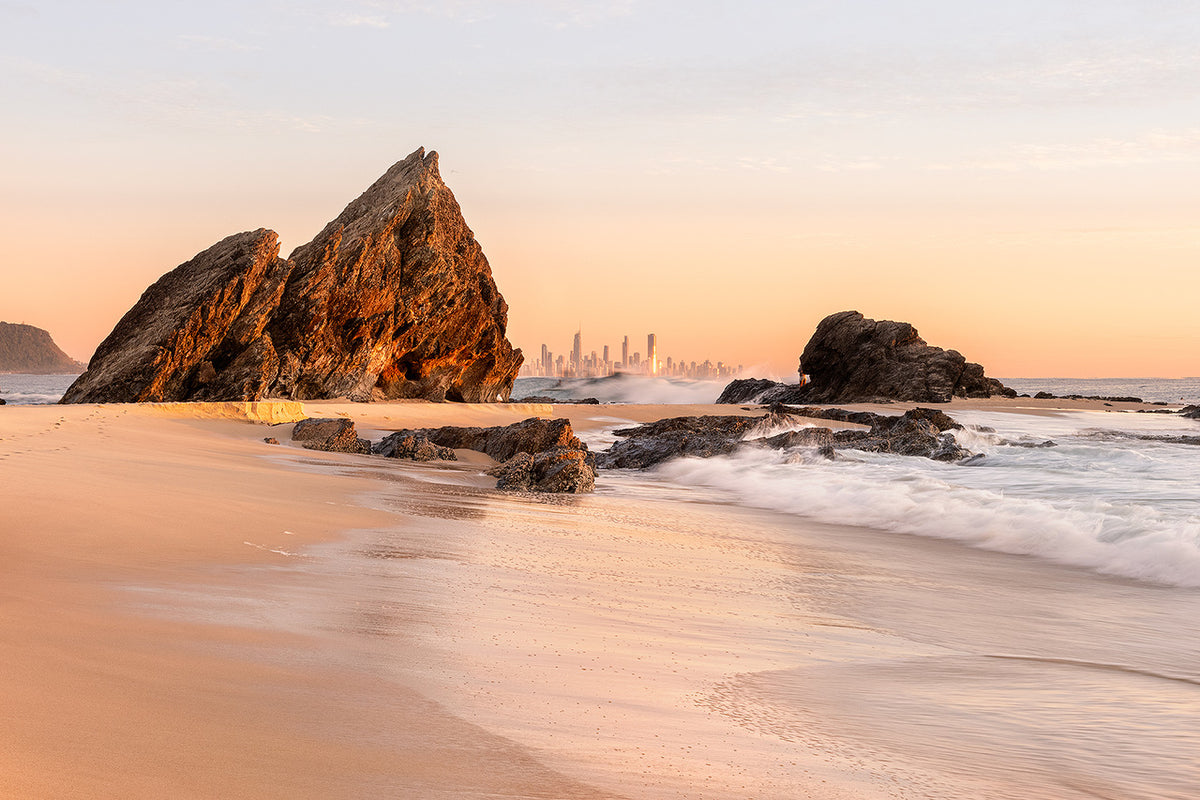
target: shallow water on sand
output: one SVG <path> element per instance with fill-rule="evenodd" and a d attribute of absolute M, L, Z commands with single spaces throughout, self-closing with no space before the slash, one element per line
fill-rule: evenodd
<path fill-rule="evenodd" d="M 613 476 L 595 497 L 514 498 L 446 484 L 406 487 L 407 475 L 378 500 L 419 520 L 396 531 L 363 533 L 353 547 L 327 552 L 322 564 L 355 577 L 357 594 L 351 622 L 328 620 L 323 624 L 372 636 L 380 663 L 462 717 L 522 744 L 568 775 L 632 797 L 1186 798 L 1200 785 L 1200 646 L 1192 632 L 1200 607 L 1200 593 L 1113 579 L 1017 556 L 971 550 L 958 544 L 809 522 L 707 502 L 704 493 L 643 477 Z"/>
<path fill-rule="evenodd" d="M 288 568 L 266 572 L 253 597 L 205 594 L 209 615 L 230 604 L 227 618 L 316 636 L 323 651 L 412 687 L 458 717 L 519 744 L 552 769 L 605 790 L 637 798 L 1193 798 L 1200 783 L 1196 755 L 1200 750 L 1200 591 L 1117 579 L 1033 558 L 974 549 L 957 542 L 814 522 L 795 515 L 716 503 L 712 489 L 675 484 L 663 476 L 608 473 L 592 497 L 513 496 L 482 488 L 475 468 L 381 464 L 354 472 L 378 477 L 381 489 L 366 501 L 401 514 L 394 529 L 361 532 L 290 558 Z"/>

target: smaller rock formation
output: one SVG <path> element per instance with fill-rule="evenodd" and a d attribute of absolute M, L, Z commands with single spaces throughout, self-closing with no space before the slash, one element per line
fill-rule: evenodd
<path fill-rule="evenodd" d="M 789 385 L 766 379 L 746 378 L 748 379 L 736 379 L 726 386 L 716 401 L 717 404 L 735 404 L 769 402 L 788 402 L 784 400 L 765 400 L 761 399 L 766 395 Z M 796 385 L 795 388 L 803 388 Z"/>
<path fill-rule="evenodd" d="M 427 436 L 407 431 L 399 431 L 386 437 L 372 448 L 372 452 L 385 457 L 424 462 L 436 460 L 457 461 L 457 456 L 452 449 L 430 442 Z"/>
<path fill-rule="evenodd" d="M 588 452 L 577 449 L 556 447 L 536 454 L 520 452 L 507 461 L 489 470 L 488 474 L 499 478 L 496 488 L 506 490 L 557 493 L 584 493 L 594 491 L 596 473 L 594 467 L 589 461 Z"/>
<path fill-rule="evenodd" d="M 586 404 L 597 405 L 601 402 L 596 398 L 572 398 L 564 399 L 541 395 L 535 395 L 509 401 L 515 403 L 561 404 Z"/>
<path fill-rule="evenodd" d="M 370 454 L 372 450 L 370 442 L 365 439 L 358 438 L 353 421 L 345 418 L 318 418 L 302 420 L 294 425 L 292 432 L 292 440 L 299 442 L 308 449 L 330 452 L 361 454 Z"/>
<path fill-rule="evenodd" d="M 1178 412 L 1181 416 L 1192 419 L 1200 419 L 1200 405 L 1187 405 Z"/>
<path fill-rule="evenodd" d="M 899 455 L 924 457 L 939 461 L 960 461 L 970 457 L 972 453 L 958 445 L 954 437 L 945 431 L 963 427 L 940 411 L 918 408 L 896 417 L 882 417 L 867 431 L 853 430 L 839 431 L 833 434 L 833 449 L 853 449 L 868 452 L 890 453 Z"/>
<path fill-rule="evenodd" d="M 60 349 L 47 331 L 30 325 L 0 322 L 0 372 L 8 372 L 28 374 L 68 374 L 81 372 L 85 366 L 71 358 Z"/>
<path fill-rule="evenodd" d="M 569 420 L 530 418 L 511 425 L 484 428 L 451 426 L 415 431 L 424 435 L 433 443 L 455 449 L 469 449 L 484 453 L 498 461 L 506 461 L 519 452 L 538 453 L 558 447 L 581 450 L 586 450 L 586 446 L 574 435 Z"/>
<path fill-rule="evenodd" d="M 801 370 L 811 378 L 806 385 L 789 385 L 746 379 L 731 382 L 722 393 L 717 403 L 851 403 L 880 401 L 947 402 L 953 397 L 985 398 L 995 395 L 1015 397 L 1017 393 L 984 374 L 983 366 L 969 362 L 958 352 L 929 346 L 909 323 L 870 320 L 854 310 L 831 315 L 822 320 L 801 355 Z"/>
<path fill-rule="evenodd" d="M 573 432 L 569 420 L 530 418 L 508 426 L 482 427 L 446 426 L 441 428 L 404 430 L 393 433 L 373 448 L 375 454 L 391 455 L 405 447 L 404 440 L 412 440 L 412 447 L 421 447 L 421 441 L 448 453 L 447 448 L 476 450 L 502 463 L 488 473 L 500 478 L 496 488 L 545 492 L 587 492 L 593 490 L 595 477 L 595 458 Z"/>
<path fill-rule="evenodd" d="M 961 461 L 974 455 L 959 445 L 948 431 L 963 427 L 947 415 L 934 409 L 917 408 L 900 415 L 891 416 L 837 409 L 804 409 L 798 413 L 784 413 L 774 408 L 767 415 L 760 417 L 719 416 L 674 418 L 614 432 L 625 438 L 597 456 L 597 464 L 603 468 L 644 469 L 676 457 L 689 456 L 703 458 L 729 454 L 746 447 L 766 447 L 774 449 L 814 448 L 831 459 L 835 450 L 855 450 L 923 457 L 941 461 Z M 870 425 L 870 430 L 857 429 L 833 431 L 827 428 L 808 427 L 770 435 L 770 431 L 809 416 Z"/>
<path fill-rule="evenodd" d="M 597 465 L 602 468 L 644 469 L 675 457 L 690 456 L 705 458 L 732 453 L 744 437 L 766 418 L 739 416 L 694 416 L 671 418 L 615 431 L 623 439 L 597 455 Z"/>

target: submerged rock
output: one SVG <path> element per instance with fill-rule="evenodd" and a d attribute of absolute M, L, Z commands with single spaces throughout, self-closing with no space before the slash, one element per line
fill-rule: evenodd
<path fill-rule="evenodd" d="M 293 427 L 291 440 L 301 443 L 304 448 L 315 450 L 359 454 L 371 454 L 371 445 L 369 440 L 358 438 L 353 421 L 345 418 L 317 418 L 298 421 Z"/>
<path fill-rule="evenodd" d="M 959 461 L 973 454 L 959 445 L 949 431 L 963 427 L 941 411 L 918 407 L 902 415 L 890 416 L 836 409 L 801 409 L 792 414 L 783 414 L 776 409 L 762 417 L 719 416 L 674 418 L 614 432 L 625 438 L 597 456 L 597 464 L 602 468 L 644 469 L 677 457 L 688 456 L 704 458 L 729 454 L 746 447 L 766 447 L 774 449 L 813 449 L 830 459 L 836 450 L 850 449 L 930 458 L 941 461 Z M 810 415 L 871 426 L 869 430 L 832 430 L 821 427 L 805 427 L 770 435 L 770 431 Z"/>
<path fill-rule="evenodd" d="M 692 456 L 705 458 L 732 453 L 748 432 L 763 421 L 766 417 L 728 416 L 693 416 L 671 418 L 615 431 L 615 435 L 625 437 L 605 451 L 597 454 L 597 465 L 602 468 L 644 469 L 675 457 Z"/>
<path fill-rule="evenodd" d="M 307 244 L 296 249 L 286 261 L 279 258 L 277 234 L 264 229 L 228 237 L 167 274 L 148 289 L 96 351 L 86 372 L 67 390 L 63 403 L 96 402 L 350 398 L 356 400 L 411 398 L 481 402 L 507 399 L 523 356 L 506 340 L 507 305 L 494 283 L 487 260 L 438 171 L 437 154 L 419 149 L 390 169 Z"/>

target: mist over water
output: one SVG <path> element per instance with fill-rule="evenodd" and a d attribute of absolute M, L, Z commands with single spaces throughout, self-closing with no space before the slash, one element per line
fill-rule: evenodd
<path fill-rule="evenodd" d="M 618 374 L 600 378 L 520 378 L 515 381 L 511 397 L 514 401 L 533 396 L 548 396 L 564 402 L 573 399 L 595 398 L 602 403 L 653 404 L 712 404 L 730 381 L 689 380 Z"/>

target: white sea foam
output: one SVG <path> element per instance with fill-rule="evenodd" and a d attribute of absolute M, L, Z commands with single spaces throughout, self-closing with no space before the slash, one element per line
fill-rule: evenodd
<path fill-rule="evenodd" d="M 729 381 L 671 379 L 658 377 L 617 374 L 601 378 L 521 378 L 515 382 L 512 394 L 514 400 L 530 396 L 542 395 L 564 399 L 595 398 L 603 403 L 672 404 L 713 404 Z"/>
<path fill-rule="evenodd" d="M 822 521 L 961 541 L 977 547 L 1040 557 L 1105 573 L 1178 586 L 1200 586 L 1200 503 L 1191 478 L 1200 466 L 1200 447 L 1135 439 L 1130 434 L 1179 427 L 1181 420 L 1081 413 L 1052 419 L 1003 414 L 965 414 L 963 422 L 998 428 L 995 433 L 970 429 L 955 434 L 964 446 L 987 455 L 974 466 L 936 463 L 925 459 L 849 452 L 850 458 L 834 461 L 764 450 L 711 459 L 684 459 L 661 466 L 660 474 L 676 482 L 713 489 L 736 502 Z M 1058 446 L 1043 448 L 1016 447 L 1010 441 L 1040 442 L 1052 438 Z M 1096 435 L 1097 422 L 1114 423 L 1113 435 Z"/>

